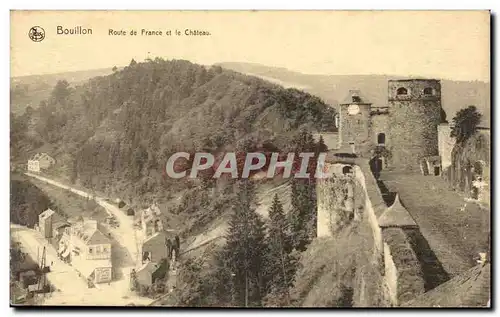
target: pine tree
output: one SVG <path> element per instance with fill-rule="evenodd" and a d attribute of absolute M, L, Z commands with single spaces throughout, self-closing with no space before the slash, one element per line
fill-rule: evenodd
<path fill-rule="evenodd" d="M 294 139 L 293 142 L 296 152 L 315 152 L 316 145 L 314 139 L 313 135 L 307 130 L 305 129 L 301 129 Z"/>
<path fill-rule="evenodd" d="M 294 248 L 300 251 L 304 250 L 312 239 L 316 236 L 316 192 L 315 194 L 316 184 L 315 176 L 317 165 L 317 160 L 320 153 L 326 151 L 326 147 L 322 138 L 316 143 L 312 134 L 308 131 L 303 129 L 295 136 L 293 145 L 295 149 L 296 157 L 301 153 L 314 153 L 313 157 L 309 158 L 307 172 L 309 175 L 309 179 L 299 179 L 293 180 L 295 188 L 292 188 L 292 209 L 290 212 L 290 221 L 292 229 L 292 237 Z M 295 171 L 300 170 L 301 160 L 296 160 Z"/>
<path fill-rule="evenodd" d="M 297 190 L 296 180 L 292 178 L 291 183 L 291 206 L 289 211 L 287 215 L 289 224 L 289 234 L 291 241 L 292 246 L 294 249 L 297 245 L 297 233 L 300 228 L 300 209 Z"/>
<path fill-rule="evenodd" d="M 266 301 L 273 305 L 279 304 L 290 305 L 290 300 L 289 289 L 292 285 L 293 279 L 295 272 L 295 262 L 293 258 L 290 254 L 292 250 L 291 241 L 289 234 L 289 225 L 284 213 L 282 204 L 277 195 L 275 195 L 271 206 L 269 210 L 269 214 L 270 222 L 268 228 L 268 234 L 267 239 L 268 251 L 266 254 L 266 279 L 268 282 L 267 296 Z"/>
<path fill-rule="evenodd" d="M 305 218 L 305 212 L 307 209 L 307 201 L 308 201 L 305 187 L 303 182 L 301 182 L 295 179 L 292 179 L 291 188 L 291 209 L 288 215 L 290 226 L 290 234 L 292 246 L 296 249 L 300 251 L 304 251 L 307 244 L 307 238 Z"/>
<path fill-rule="evenodd" d="M 231 272 L 232 280 L 232 304 L 235 306 L 260 306 L 262 298 L 265 294 L 265 282 L 263 272 L 264 256 L 266 251 L 265 240 L 265 230 L 264 223 L 260 216 L 256 213 L 253 204 L 255 197 L 255 192 L 254 187 L 250 180 L 245 179 L 240 181 L 239 186 L 238 198 L 233 207 L 233 213 L 229 223 L 229 228 L 226 238 L 227 243 L 222 253 L 224 259 L 225 267 Z"/>
<path fill-rule="evenodd" d="M 327 152 L 328 150 L 328 148 L 325 143 L 322 135 L 320 135 L 320 137 L 316 146 L 316 150 L 315 153 L 316 157 L 321 153 Z"/>

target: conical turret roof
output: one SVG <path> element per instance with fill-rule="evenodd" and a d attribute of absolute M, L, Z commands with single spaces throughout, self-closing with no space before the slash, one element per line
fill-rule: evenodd
<path fill-rule="evenodd" d="M 400 200 L 399 196 L 397 193 L 394 203 L 378 218 L 379 226 L 383 228 L 386 227 L 418 227 L 416 223 L 410 214 L 407 210 L 402 204 Z"/>

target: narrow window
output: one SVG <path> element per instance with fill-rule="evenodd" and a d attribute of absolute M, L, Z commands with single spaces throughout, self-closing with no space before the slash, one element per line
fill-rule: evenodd
<path fill-rule="evenodd" d="M 377 136 L 377 143 L 380 145 L 384 145 L 385 143 L 385 133 L 379 133 Z"/>
<path fill-rule="evenodd" d="M 397 95 L 406 95 L 408 94 L 408 90 L 405 88 L 403 87 L 401 87 L 397 89 Z"/>
<path fill-rule="evenodd" d="M 426 88 L 425 87 L 423 91 L 424 95 L 432 95 L 433 93 L 433 89 L 429 87 Z"/>

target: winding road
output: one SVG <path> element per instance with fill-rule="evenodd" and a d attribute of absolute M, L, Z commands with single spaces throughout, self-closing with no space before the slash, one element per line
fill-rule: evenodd
<path fill-rule="evenodd" d="M 115 228 L 107 227 L 108 231 L 120 247 L 118 251 L 122 259 L 131 259 L 122 263 L 113 263 L 122 273 L 119 280 L 115 280 L 109 284 L 98 284 L 95 288 L 89 289 L 86 282 L 81 278 L 76 270 L 69 265 L 59 260 L 56 254 L 56 250 L 41 236 L 39 232 L 22 226 L 11 225 L 13 238 L 21 243 L 23 249 L 36 260 L 38 249 L 46 246 L 48 264 L 54 263 L 51 268 L 52 272 L 47 274 L 48 280 L 60 291 L 51 293 L 44 301 L 43 305 L 89 305 L 122 306 L 131 303 L 138 305 L 147 305 L 151 303 L 152 299 L 140 297 L 129 291 L 129 281 L 128 276 L 132 268 L 136 268 L 140 263 L 139 251 L 140 247 L 140 237 L 133 225 L 133 220 L 116 206 L 108 202 L 102 197 L 94 197 L 95 201 L 106 210 L 108 214 L 113 216 L 119 221 L 119 226 Z M 28 176 L 35 178 L 46 183 L 72 192 L 85 198 L 90 198 L 93 196 L 86 192 L 66 185 L 57 181 L 32 173 L 24 173 Z"/>

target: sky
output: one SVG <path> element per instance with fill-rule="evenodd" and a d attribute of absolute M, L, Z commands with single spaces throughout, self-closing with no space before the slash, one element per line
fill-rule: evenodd
<path fill-rule="evenodd" d="M 490 81 L 490 16 L 488 11 L 265 11 L 40 11 L 11 11 L 11 77 L 19 76 L 124 66 L 133 58 L 138 61 L 157 56 L 167 59 L 185 59 L 205 65 L 223 62 L 248 62 L 280 67 L 307 74 L 347 75 L 360 74 L 376 74 L 429 77 L 458 80 Z M 58 26 L 69 29 L 79 26 L 92 29 L 92 35 L 56 35 Z M 32 26 L 41 26 L 45 31 L 45 40 L 34 43 L 27 34 Z M 109 36 L 109 29 L 126 31 L 137 30 L 138 36 Z M 210 36 L 184 36 L 185 29 L 210 31 Z M 141 36 L 141 29 L 163 30 L 163 36 Z M 166 30 L 171 30 L 172 36 L 165 36 Z M 175 35 L 175 30 L 179 30 L 182 35 Z"/>

